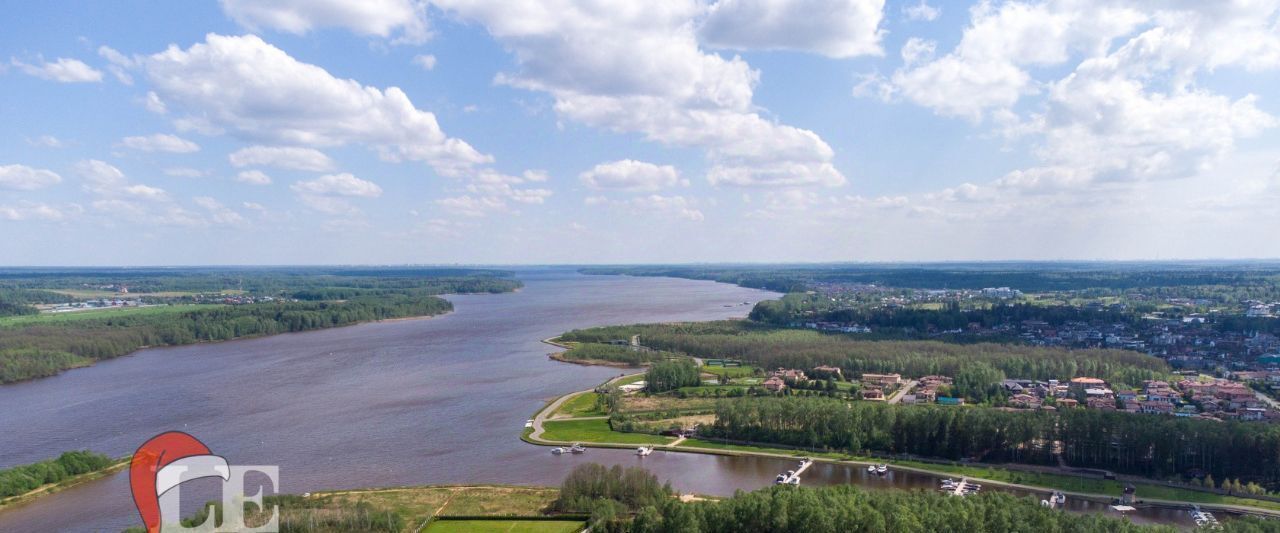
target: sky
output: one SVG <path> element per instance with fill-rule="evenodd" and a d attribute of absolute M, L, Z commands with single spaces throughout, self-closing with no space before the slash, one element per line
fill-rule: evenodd
<path fill-rule="evenodd" d="M 79 2 L 50 0 L 0 5 L 0 265 L 489 264 L 1280 258 L 1280 0 L 883 1 L 879 0 L 268 0 Z"/>

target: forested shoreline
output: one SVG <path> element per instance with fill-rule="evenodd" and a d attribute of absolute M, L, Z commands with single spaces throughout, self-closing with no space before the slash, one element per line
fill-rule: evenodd
<path fill-rule="evenodd" d="M 976 362 L 987 363 L 1011 378 L 1068 380 L 1078 376 L 1100 377 L 1114 383 L 1139 384 L 1144 380 L 1164 378 L 1170 372 L 1167 364 L 1159 359 L 1131 351 L 1099 349 L 1076 350 L 987 343 L 965 345 L 932 341 L 861 341 L 844 336 L 801 330 L 780 329 L 742 321 L 613 326 L 571 331 L 561 336 L 564 341 L 601 342 L 638 335 L 646 347 L 707 358 L 734 358 L 768 369 L 783 367 L 808 369 L 824 365 L 837 366 L 847 375 L 890 372 L 913 376 L 957 374 L 963 366 Z"/>
<path fill-rule="evenodd" d="M 411 269 L 304 272 L 300 274 L 274 271 L 117 272 L 99 278 L 88 272 L 0 272 L 0 298 L 8 298 L 10 315 L 32 315 L 30 304 L 61 302 L 71 297 L 56 287 L 113 287 L 121 296 L 138 292 L 125 292 L 131 283 L 134 291 L 177 291 L 129 297 L 164 301 L 149 307 L 100 311 L 82 311 L 24 316 L 0 324 L 0 384 L 51 376 L 67 369 L 126 355 L 144 347 L 180 345 L 314 330 L 378 320 L 437 315 L 451 311 L 453 304 L 437 295 L 448 293 L 495 293 L 516 290 L 521 282 L 485 270 L 475 274 L 453 269 Z M 205 297 L 199 290 L 226 290 L 236 286 L 235 294 L 249 297 Z M 449 277 L 428 277 L 437 274 Z"/>
<path fill-rule="evenodd" d="M 1078 409 L 1058 411 L 1015 411 L 986 408 L 956 408 L 932 405 L 902 406 L 881 403 L 793 397 L 789 398 L 743 398 L 717 403 L 715 423 L 699 430 L 708 437 L 813 448 L 827 448 L 854 454 L 876 452 L 948 459 L 1056 465 L 1053 443 L 1058 443 L 1064 462 L 1074 467 L 1097 468 L 1156 478 L 1209 475 L 1218 480 L 1239 480 L 1242 484 L 1256 483 L 1272 490 L 1280 487 L 1280 426 L 1159 416 L 1136 416 L 1126 413 Z"/>

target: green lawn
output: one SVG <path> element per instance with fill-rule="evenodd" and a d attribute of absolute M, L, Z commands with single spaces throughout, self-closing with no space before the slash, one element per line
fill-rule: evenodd
<path fill-rule="evenodd" d="M 596 402 L 597 394 L 593 392 L 587 392 L 574 396 L 561 405 L 559 409 L 552 415 L 560 415 L 572 417 L 603 416 L 608 415 L 608 413 L 598 408 Z"/>
<path fill-rule="evenodd" d="M 646 379 L 646 373 L 639 373 L 639 374 L 628 376 L 617 381 L 612 384 L 618 386 L 635 383 L 635 382 L 642 381 Z"/>
<path fill-rule="evenodd" d="M 730 379 L 734 378 L 752 376 L 755 372 L 755 368 L 750 366 L 730 367 L 702 366 L 699 370 L 704 373 L 713 374 L 718 376 L 727 375 Z"/>
<path fill-rule="evenodd" d="M 57 313 L 43 313 L 36 315 L 27 315 L 0 317 L 0 327 L 28 325 L 33 324 L 55 324 L 117 316 L 124 316 L 155 315 L 177 313 L 188 311 L 202 307 L 208 308 L 210 305 L 192 304 L 175 305 L 144 307 L 109 308 Z"/>
<path fill-rule="evenodd" d="M 450 533 L 457 532 L 480 533 L 517 532 L 526 533 L 571 533 L 580 531 L 585 527 L 585 523 L 581 521 L 539 520 L 439 520 L 431 523 L 424 531 L 431 533 Z"/>
<path fill-rule="evenodd" d="M 606 419 L 551 421 L 544 422 L 544 431 L 542 438 L 546 440 L 566 442 L 577 442 L 590 443 L 594 442 L 634 444 L 664 444 L 672 441 L 672 438 L 646 434 L 616 432 L 611 430 Z"/>

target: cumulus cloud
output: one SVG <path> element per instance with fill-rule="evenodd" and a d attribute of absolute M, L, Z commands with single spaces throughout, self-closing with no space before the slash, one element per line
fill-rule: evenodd
<path fill-rule="evenodd" d="M 47 148 L 60 148 L 64 146 L 64 143 L 56 137 L 52 135 L 42 135 L 35 138 L 28 138 L 27 141 L 29 145 Z"/>
<path fill-rule="evenodd" d="M 879 29 L 884 7 L 884 0 L 720 0 L 711 5 L 699 31 L 699 38 L 712 47 L 738 49 L 794 50 L 813 52 L 836 58 L 882 54 L 880 42 L 883 31 Z"/>
<path fill-rule="evenodd" d="M 17 221 L 58 221 L 63 219 L 65 215 L 62 210 L 43 203 L 23 202 L 17 205 L 0 205 L 0 220 Z"/>
<path fill-rule="evenodd" d="M 11 57 L 11 64 L 26 74 L 43 79 L 66 83 L 102 82 L 103 73 L 78 60 L 67 58 L 59 58 L 52 62 L 41 61 L 37 64 L 29 64 Z"/>
<path fill-rule="evenodd" d="M 413 63 L 428 71 L 433 70 L 437 64 L 437 60 L 436 56 L 430 54 L 416 55 L 412 60 Z"/>
<path fill-rule="evenodd" d="M 421 43 L 429 37 L 425 2 L 414 0 L 221 0 L 220 3 L 225 13 L 238 23 L 250 29 L 268 28 L 301 35 L 319 28 L 332 27 L 342 27 L 361 35 L 387 38 L 398 32 L 400 42 Z"/>
<path fill-rule="evenodd" d="M 810 131 L 777 123 L 761 116 L 751 99 L 759 74 L 739 58 L 728 59 L 700 50 L 692 21 L 703 13 L 705 6 L 693 0 L 665 2 L 626 2 L 605 10 L 567 0 L 518 4 L 497 0 L 477 1 L 439 0 L 434 4 L 464 19 L 478 21 L 515 54 L 519 71 L 498 75 L 497 82 L 551 94 L 555 111 L 564 118 L 620 133 L 638 133 L 646 139 L 667 145 L 704 149 L 712 165 L 707 178 L 714 184 L 742 186 L 813 185 L 840 185 L 846 178 L 831 164 L 835 153 L 819 136 Z"/>
<path fill-rule="evenodd" d="M 346 215 L 351 216 L 360 214 L 360 210 L 348 200 L 352 198 L 375 198 L 381 196 L 383 191 L 377 184 L 357 177 L 349 173 L 323 175 L 313 180 L 298 181 L 289 187 L 295 192 L 302 203 L 315 211 L 331 215 Z"/>
<path fill-rule="evenodd" d="M 61 176 L 54 172 L 18 164 L 0 165 L 0 188 L 16 190 L 35 190 L 51 186 L 61 182 Z"/>
<path fill-rule="evenodd" d="M 438 199 L 434 203 L 450 212 L 467 216 L 480 216 L 496 212 L 515 212 L 510 203 L 533 205 L 543 204 L 552 194 L 550 189 L 529 187 L 528 184 L 546 181 L 547 177 L 545 173 L 537 171 L 527 171 L 519 176 L 508 175 L 489 169 L 484 169 L 475 175 L 465 187 L 462 195 Z"/>
<path fill-rule="evenodd" d="M 268 185 L 272 183 L 271 177 L 259 170 L 246 170 L 238 173 L 234 178 L 237 182 L 255 185 Z"/>
<path fill-rule="evenodd" d="M 143 184 L 129 182 L 124 173 L 116 167 L 100 160 L 86 160 L 77 163 L 74 167 L 77 173 L 84 181 L 84 186 L 87 191 L 98 196 L 106 198 L 126 198 L 153 201 L 168 201 L 168 194 L 162 189 Z"/>
<path fill-rule="evenodd" d="M 169 134 L 155 134 L 147 136 L 131 136 L 123 138 L 120 143 L 124 147 L 141 151 L 152 152 L 189 153 L 199 151 L 200 147 L 194 142 Z"/>
<path fill-rule="evenodd" d="M 935 21 L 941 14 L 941 8 L 929 5 L 925 0 L 921 0 L 918 4 L 904 5 L 902 9 L 903 14 L 908 20 L 917 21 Z"/>
<path fill-rule="evenodd" d="M 258 166 L 268 166 L 286 169 L 320 172 L 332 170 L 335 166 L 334 162 L 324 153 L 316 149 L 295 147 L 259 146 L 251 146 L 236 151 L 228 155 L 229 162 L 235 167 Z"/>
<path fill-rule="evenodd" d="M 210 221 L 215 224 L 238 226 L 242 226 L 247 223 L 246 219 L 239 213 L 227 207 L 212 197 L 204 196 L 193 197 L 193 202 L 200 207 L 206 210 Z"/>
<path fill-rule="evenodd" d="M 617 189 L 629 191 L 654 191 L 678 185 L 681 181 L 678 170 L 670 165 L 657 165 L 645 162 L 626 159 L 597 165 L 591 169 L 580 174 L 580 180 L 593 189 Z"/>
<path fill-rule="evenodd" d="M 432 113 L 417 109 L 402 90 L 393 86 L 384 90 L 363 85 L 353 80 L 336 78 L 320 67 L 299 61 L 254 35 L 232 37 L 209 34 L 205 41 L 183 49 L 173 45 L 163 52 L 139 59 L 156 93 L 170 111 L 181 110 L 187 114 L 176 124 L 204 131 L 226 130 L 247 140 L 308 147 L 340 146 L 355 143 L 372 147 L 387 161 L 409 160 L 426 162 L 442 175 L 457 176 L 492 161 L 492 156 L 481 154 L 464 141 L 446 136 Z"/>
<path fill-rule="evenodd" d="M 638 210 L 656 213 L 662 215 L 672 216 L 693 221 L 701 221 L 705 219 L 702 212 L 692 206 L 692 201 L 682 196 L 664 196 L 655 194 L 633 198 L 628 204 Z"/>
<path fill-rule="evenodd" d="M 313 180 L 305 181 L 299 181 L 292 185 L 291 189 L 301 194 L 326 195 L 373 198 L 380 196 L 383 191 L 378 185 L 372 182 L 358 178 L 349 173 L 325 175 Z"/>

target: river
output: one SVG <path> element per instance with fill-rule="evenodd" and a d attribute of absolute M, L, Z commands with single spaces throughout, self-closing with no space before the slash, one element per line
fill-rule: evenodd
<path fill-rule="evenodd" d="M 546 402 L 562 394 L 589 387 L 619 373 L 617 369 L 564 364 L 549 360 L 543 339 L 571 329 L 610 324 L 718 319 L 744 316 L 755 302 L 777 294 L 706 281 L 580 275 L 568 269 L 531 269 L 518 272 L 526 287 L 514 294 L 450 296 L 455 312 L 430 319 L 394 321 L 220 343 L 151 349 L 50 378 L 0 387 L 0 468 L 39 461 L 73 449 L 87 449 L 122 457 L 153 435 L 172 429 L 191 433 L 234 464 L 279 465 L 281 493 L 403 485 L 481 483 L 557 485 L 573 465 L 584 461 L 644 466 L 682 492 L 722 495 L 768 486 L 777 473 L 793 467 L 791 460 L 659 452 L 642 459 L 625 450 L 591 450 L 583 456 L 555 456 L 517 439 L 525 420 Z M 117 531 L 139 523 L 123 473 L 0 511 L 0 531 Z M 881 478 L 852 467 L 818 464 L 804 475 L 804 485 L 851 483 L 872 487 L 935 488 L 938 478 L 899 471 Z M 1188 524 L 1185 511 L 1143 510 L 1134 521 Z M 1077 510 L 1099 510 L 1083 502 L 1072 502 Z M 206 498 L 183 498 L 188 507 Z"/>

